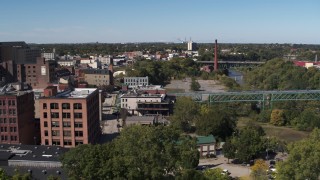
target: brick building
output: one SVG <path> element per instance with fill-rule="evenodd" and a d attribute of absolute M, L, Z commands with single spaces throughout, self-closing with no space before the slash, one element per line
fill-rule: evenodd
<path fill-rule="evenodd" d="M 18 81 L 23 82 L 25 82 L 35 89 L 39 88 L 43 88 L 47 87 L 49 83 L 54 81 L 56 79 L 55 76 L 55 65 L 54 61 L 45 61 L 45 59 L 40 57 L 38 57 L 36 63 L 32 64 L 18 64 L 17 67 L 17 77 Z"/>
<path fill-rule="evenodd" d="M 17 90 L 10 84 L 0 88 L 0 130 L 1 134 L 0 139 L 0 143 L 13 144 L 34 144 L 40 139 L 40 135 L 37 133 L 36 124 L 34 118 L 34 93 L 31 91 L 21 91 Z"/>
<path fill-rule="evenodd" d="M 65 147 L 74 147 L 80 144 L 96 144 L 99 139 L 101 132 L 99 120 L 99 96 L 99 91 L 95 88 L 76 88 L 76 89 L 58 93 L 56 87 L 51 86 L 44 89 L 44 96 L 39 99 L 40 118 L 41 136 L 41 145 L 55 145 Z"/>

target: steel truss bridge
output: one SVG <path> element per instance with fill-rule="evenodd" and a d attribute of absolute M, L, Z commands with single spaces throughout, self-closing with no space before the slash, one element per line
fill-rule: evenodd
<path fill-rule="evenodd" d="M 201 102 L 211 104 L 215 103 L 242 102 L 257 102 L 261 105 L 263 109 L 267 107 L 272 108 L 272 103 L 279 101 L 300 101 L 298 100 L 307 101 L 315 101 L 320 100 L 320 90 L 290 90 L 288 91 L 248 91 L 230 92 L 208 93 L 174 93 L 171 95 L 180 96 L 185 96 L 190 97 L 197 102 Z"/>
<path fill-rule="evenodd" d="M 252 61 L 218 61 L 218 68 L 221 69 L 225 69 L 239 67 L 255 67 L 263 64 L 266 62 Z M 213 65 L 214 63 L 214 61 L 197 61 L 197 63 L 205 65 Z"/>

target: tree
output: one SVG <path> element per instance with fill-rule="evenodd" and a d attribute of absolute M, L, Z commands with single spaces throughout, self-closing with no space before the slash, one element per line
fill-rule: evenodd
<path fill-rule="evenodd" d="M 257 153 L 263 149 L 263 143 L 261 137 L 262 137 L 260 133 L 257 130 L 250 127 L 246 127 L 242 129 L 241 129 L 237 136 L 232 137 L 235 139 L 231 142 L 234 142 L 234 145 L 237 147 L 236 156 L 238 158 L 242 161 L 246 161 L 247 162 L 253 158 Z"/>
<path fill-rule="evenodd" d="M 256 160 L 254 164 L 251 168 L 252 172 L 251 170 L 251 176 L 256 180 L 267 180 L 268 178 L 267 173 L 268 167 L 267 163 L 263 160 L 261 159 L 257 159 L 259 160 Z"/>
<path fill-rule="evenodd" d="M 194 78 L 193 77 L 190 85 L 190 89 L 193 91 L 198 91 L 201 87 L 198 81 L 194 80 L 196 79 Z"/>
<path fill-rule="evenodd" d="M 195 102 L 189 97 L 179 97 L 176 102 L 174 106 L 173 115 L 171 118 L 172 124 L 172 126 L 177 128 L 180 129 L 185 132 L 189 132 L 192 130 L 192 126 L 194 122 L 199 115 L 199 105 Z"/>
<path fill-rule="evenodd" d="M 319 142 L 320 134 L 320 130 L 317 128 L 315 128 L 307 139 L 305 139 L 289 145 L 289 154 L 287 160 L 278 164 L 277 169 L 277 178 L 285 180 L 298 179 L 319 179 L 320 175 L 320 140 Z"/>
<path fill-rule="evenodd" d="M 201 108 L 202 110 L 201 112 L 199 117 L 197 118 L 195 126 L 196 126 L 196 133 L 200 135 L 204 135 L 206 136 L 211 134 L 215 136 L 224 140 L 228 137 L 231 136 L 235 129 L 236 125 L 236 119 L 234 114 L 224 107 L 222 106 L 215 105 L 215 106 L 206 107 L 206 110 L 203 110 L 205 108 Z"/>
<path fill-rule="evenodd" d="M 224 157 L 228 158 L 228 162 L 229 164 L 229 159 L 232 159 L 236 157 L 236 153 L 237 149 L 234 144 L 234 143 L 231 142 L 231 139 L 228 139 L 223 146 L 222 150 L 223 150 Z"/>
<path fill-rule="evenodd" d="M 0 170 L 0 179 L 3 180 L 9 180 L 9 177 L 6 173 L 1 167 Z"/>
<path fill-rule="evenodd" d="M 285 123 L 284 110 L 279 109 L 276 109 L 272 110 L 270 119 L 270 123 L 276 126 L 281 126 L 285 125 Z"/>
<path fill-rule="evenodd" d="M 216 168 L 214 169 L 209 169 L 205 170 L 203 174 L 204 174 L 204 177 L 208 180 L 229 180 L 232 178 L 227 175 L 224 175 L 223 172 L 224 171 L 220 168 Z"/>

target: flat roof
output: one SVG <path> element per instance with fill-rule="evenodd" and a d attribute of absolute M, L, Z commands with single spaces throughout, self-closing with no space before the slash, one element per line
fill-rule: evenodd
<path fill-rule="evenodd" d="M 73 90 L 68 90 L 61 92 L 57 93 L 55 96 L 47 97 L 40 97 L 43 98 L 66 98 L 70 99 L 77 98 L 86 98 L 91 94 L 97 90 L 97 88 L 76 88 Z"/>

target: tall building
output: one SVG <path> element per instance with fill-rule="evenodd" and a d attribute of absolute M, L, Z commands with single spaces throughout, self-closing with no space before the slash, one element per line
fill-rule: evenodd
<path fill-rule="evenodd" d="M 93 144 L 98 142 L 101 132 L 99 120 L 99 96 L 99 91 L 95 88 L 77 88 L 73 90 L 57 93 L 57 87 L 51 86 L 44 89 L 44 97 L 40 97 L 39 101 L 41 136 L 41 145 L 55 145 L 65 147 L 74 147 L 80 144 Z"/>
<path fill-rule="evenodd" d="M 195 42 L 191 41 L 190 40 L 187 44 L 187 50 L 190 51 L 195 51 L 197 47 Z"/>
<path fill-rule="evenodd" d="M 13 144 L 34 144 L 40 139 L 40 135 L 35 133 L 37 132 L 34 117 L 34 95 L 32 91 L 20 91 L 21 85 L 16 85 L 8 84 L 0 89 L 0 136 L 0 143 Z"/>
<path fill-rule="evenodd" d="M 55 62 L 53 61 L 45 61 L 45 59 L 40 57 L 38 57 L 36 63 L 30 64 L 18 64 L 17 67 L 17 80 L 21 82 L 25 82 L 31 86 L 33 88 L 43 88 L 47 87 L 49 83 L 53 82 L 55 79 Z"/>
<path fill-rule="evenodd" d="M 32 48 L 28 46 L 25 42 L 0 42 L 0 69 L 1 71 L 0 76 L 0 80 L 4 79 L 7 83 L 9 82 L 13 82 L 17 81 L 17 64 L 36 64 L 37 58 L 41 56 L 41 52 L 40 49 L 36 48 Z"/>

